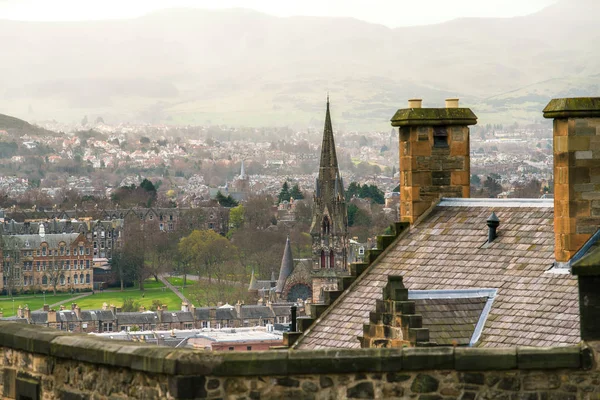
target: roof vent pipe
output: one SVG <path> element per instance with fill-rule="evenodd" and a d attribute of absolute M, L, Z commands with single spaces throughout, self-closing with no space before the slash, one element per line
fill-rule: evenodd
<path fill-rule="evenodd" d="M 488 243 L 491 243 L 497 236 L 497 229 L 500 223 L 500 221 L 494 212 L 492 212 L 492 213 L 487 220 L 488 232 Z"/>

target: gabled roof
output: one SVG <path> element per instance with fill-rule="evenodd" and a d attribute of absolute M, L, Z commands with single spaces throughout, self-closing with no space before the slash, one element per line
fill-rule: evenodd
<path fill-rule="evenodd" d="M 194 320 L 193 316 L 191 312 L 183 311 L 170 311 L 166 310 L 162 312 L 161 323 L 166 323 L 189 322 L 193 322 Z"/>
<path fill-rule="evenodd" d="M 298 341 L 294 348 L 302 349 L 321 348 L 359 348 L 358 338 L 375 304 L 375 300 L 382 299 L 382 289 L 386 284 L 388 275 L 402 275 L 408 290 L 460 289 L 483 288 L 497 289 L 497 294 L 477 345 L 491 347 L 522 345 L 527 346 L 558 346 L 578 343 L 580 339 L 577 282 L 569 273 L 551 273 L 554 259 L 553 200 L 536 200 L 448 199 L 440 202 L 418 223 L 398 238 L 316 322 Z M 486 220 L 493 211 L 500 220 L 497 239 L 486 245 L 487 235 Z"/>

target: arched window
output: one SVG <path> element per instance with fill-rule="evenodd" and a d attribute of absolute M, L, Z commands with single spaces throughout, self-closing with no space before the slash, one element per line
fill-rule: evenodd
<path fill-rule="evenodd" d="M 61 285 L 65 285 L 65 277 L 66 276 L 62 275 L 60 277 L 60 283 Z"/>
<path fill-rule="evenodd" d="M 74 284 L 78 284 L 78 276 L 76 273 L 73 277 L 73 280 Z"/>
<path fill-rule="evenodd" d="M 321 250 L 321 268 L 326 268 L 325 254 L 324 250 Z"/>
<path fill-rule="evenodd" d="M 45 274 L 42 278 L 42 285 L 47 285 L 48 283 L 48 279 L 46 275 Z"/>
<path fill-rule="evenodd" d="M 334 268 L 335 266 L 335 262 L 334 251 L 332 250 L 330 250 L 329 259 L 330 257 L 330 268 Z"/>
<path fill-rule="evenodd" d="M 323 224 L 322 228 L 323 232 L 324 235 L 328 235 L 330 231 L 330 221 L 328 217 L 326 215 L 323 220 Z"/>
<path fill-rule="evenodd" d="M 80 283 L 83 284 L 84 282 L 84 275 L 82 274 L 80 274 L 79 279 Z"/>

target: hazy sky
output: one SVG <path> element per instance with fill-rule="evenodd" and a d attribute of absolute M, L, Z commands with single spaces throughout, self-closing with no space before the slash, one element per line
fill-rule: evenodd
<path fill-rule="evenodd" d="M 338 16 L 351 17 L 392 27 L 411 25 L 433 24 L 461 17 L 509 17 L 529 14 L 538 11 L 558 0 L 209 0 L 0 0 L 0 19 L 64 21 L 118 18 L 128 18 L 142 15 L 158 9 L 177 7 L 222 8 L 238 7 L 251 9 L 278 16 L 306 15 L 311 16 Z"/>

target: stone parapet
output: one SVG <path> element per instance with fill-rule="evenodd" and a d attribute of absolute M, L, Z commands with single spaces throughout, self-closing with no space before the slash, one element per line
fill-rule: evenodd
<path fill-rule="evenodd" d="M 5 398 L 38 398 L 51 399 L 157 398 L 172 399 L 244 397 L 265 399 L 280 398 L 384 398 L 431 394 L 456 393 L 450 396 L 493 396 L 540 392 L 572 396 L 600 390 L 600 386 L 587 369 L 593 367 L 594 351 L 585 345 L 559 348 L 525 348 L 491 349 L 446 347 L 343 350 L 240 352 L 219 353 L 182 349 L 162 348 L 144 344 L 115 341 L 79 334 L 72 334 L 10 322 L 0 322 L 0 344 L 2 376 L 0 390 Z"/>

